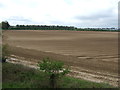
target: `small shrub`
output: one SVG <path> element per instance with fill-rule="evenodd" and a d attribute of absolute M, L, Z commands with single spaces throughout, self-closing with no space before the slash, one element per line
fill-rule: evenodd
<path fill-rule="evenodd" d="M 49 75 L 49 79 L 51 88 L 56 88 L 56 84 L 58 79 L 63 76 L 69 72 L 68 67 L 67 70 L 64 66 L 64 63 L 59 61 L 54 61 L 49 58 L 45 58 L 44 60 L 43 58 L 43 61 L 37 65 L 41 68 L 39 69 L 45 72 L 45 73 Z"/>

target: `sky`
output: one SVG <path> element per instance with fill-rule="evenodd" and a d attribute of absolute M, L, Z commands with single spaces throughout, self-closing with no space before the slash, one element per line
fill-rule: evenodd
<path fill-rule="evenodd" d="M 112 27 L 117 28 L 118 26 L 118 4 L 119 0 L 0 0 L 0 22 L 3 21 L 8 21 L 10 25 L 15 25 L 20 24 L 31 25 L 35 24 L 36 25 L 57 25 L 70 26 L 74 26 L 80 28 L 94 28 L 99 27 L 97 28 Z"/>

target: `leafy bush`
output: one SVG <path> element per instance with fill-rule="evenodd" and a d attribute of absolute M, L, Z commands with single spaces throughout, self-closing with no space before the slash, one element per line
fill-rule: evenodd
<path fill-rule="evenodd" d="M 43 61 L 37 65 L 41 68 L 39 69 L 41 70 L 48 74 L 49 75 L 50 85 L 53 89 L 54 88 L 56 87 L 57 80 L 69 72 L 68 68 L 66 68 L 64 67 L 64 63 L 63 62 L 51 60 L 50 58 L 47 58 L 43 59 Z"/>

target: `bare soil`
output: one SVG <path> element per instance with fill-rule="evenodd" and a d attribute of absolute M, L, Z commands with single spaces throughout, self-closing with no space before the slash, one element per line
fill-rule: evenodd
<path fill-rule="evenodd" d="M 96 81 L 97 80 L 99 82 L 101 80 L 105 82 L 112 83 L 112 85 L 117 86 L 118 78 L 118 33 L 116 32 L 104 32 L 84 31 L 51 31 L 46 31 L 38 30 L 40 31 L 28 30 L 19 30 L 13 31 L 7 30 L 9 31 L 4 32 L 6 39 L 3 43 L 7 43 L 11 46 L 10 47 L 11 54 L 22 57 L 26 58 L 26 60 L 37 63 L 45 57 L 49 57 L 55 60 L 59 60 L 65 62 L 65 64 L 71 66 L 73 71 L 74 72 L 70 74 L 75 76 L 77 74 L 76 78 L 77 77 L 81 77 L 83 75 L 82 79 L 88 78 L 88 80 L 91 79 L 92 81 Z M 94 75 L 98 75 L 99 73 L 99 76 L 97 76 L 97 79 L 92 79 L 90 78 L 90 74 Z M 81 74 L 79 73 L 75 73 L 75 71 L 78 72 L 84 72 Z"/>

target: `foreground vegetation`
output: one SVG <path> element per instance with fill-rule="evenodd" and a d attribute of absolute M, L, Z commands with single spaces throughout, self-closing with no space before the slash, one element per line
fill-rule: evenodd
<path fill-rule="evenodd" d="M 45 73 L 50 76 L 47 77 L 49 77 L 49 81 L 51 88 L 56 88 L 57 86 L 57 81 L 64 76 L 69 73 L 69 69 L 64 67 L 64 63 L 62 62 L 53 60 L 48 57 L 49 58 L 44 58 L 43 61 L 38 64 L 38 65 L 40 68 L 39 67 L 40 71 L 46 72 Z"/>
<path fill-rule="evenodd" d="M 43 72 L 41 72 L 38 70 L 37 70 L 23 66 L 9 63 L 3 63 L 3 71 L 2 69 L 3 75 L 3 88 L 50 88 L 49 79 L 49 75 Z M 88 81 L 78 79 L 66 76 L 62 78 L 58 78 L 56 87 L 59 88 L 111 88 L 113 87 L 107 84 L 101 83 L 96 83 Z"/>

